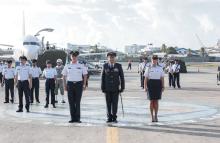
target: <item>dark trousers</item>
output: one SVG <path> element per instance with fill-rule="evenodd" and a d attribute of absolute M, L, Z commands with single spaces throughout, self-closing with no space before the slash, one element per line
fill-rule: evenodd
<path fill-rule="evenodd" d="M 39 78 L 33 78 L 32 81 L 32 86 L 31 91 L 30 102 L 33 102 L 34 100 L 34 90 L 35 92 L 35 97 L 36 101 L 39 101 Z"/>
<path fill-rule="evenodd" d="M 68 93 L 68 98 L 70 111 L 71 119 L 74 120 L 79 121 L 80 119 L 80 106 L 82 95 L 83 88 L 83 84 L 82 81 L 76 82 L 72 82 L 68 81 L 67 83 Z"/>
<path fill-rule="evenodd" d="M 9 102 L 9 90 L 11 94 L 11 100 L 14 101 L 14 79 L 5 79 L 5 101 L 8 102 Z"/>
<path fill-rule="evenodd" d="M 173 84 L 173 74 L 171 73 L 169 73 L 169 86 L 171 87 Z"/>
<path fill-rule="evenodd" d="M 46 103 L 48 106 L 49 102 L 49 96 L 51 93 L 51 104 L 55 104 L 55 90 L 54 92 L 55 88 L 55 79 L 46 79 L 45 85 L 46 87 Z"/>
<path fill-rule="evenodd" d="M 19 101 L 19 109 L 21 109 L 22 111 L 23 107 L 23 92 L 25 96 L 26 106 L 25 104 L 26 109 L 29 109 L 30 93 L 29 83 L 28 80 L 24 80 L 26 81 L 18 81 L 18 87 Z"/>
<path fill-rule="evenodd" d="M 3 77 L 2 72 L 0 72 L 0 83 L 2 83 L 2 79 Z"/>
<path fill-rule="evenodd" d="M 145 77 L 144 76 L 144 72 L 141 72 L 141 87 L 144 88 L 144 81 Z"/>
<path fill-rule="evenodd" d="M 128 64 L 128 66 L 127 70 L 130 69 L 131 71 L 131 64 Z"/>
<path fill-rule="evenodd" d="M 173 76 L 174 80 L 173 78 L 173 86 L 175 89 L 176 85 L 177 83 L 177 87 L 180 88 L 181 87 L 180 84 L 180 73 L 174 73 Z"/>
<path fill-rule="evenodd" d="M 108 119 L 117 119 L 118 102 L 119 96 L 119 92 L 107 92 L 105 93 L 106 99 L 107 111 L 107 115 Z"/>

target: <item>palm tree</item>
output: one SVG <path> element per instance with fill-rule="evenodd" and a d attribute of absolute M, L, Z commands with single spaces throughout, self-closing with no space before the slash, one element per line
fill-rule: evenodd
<path fill-rule="evenodd" d="M 167 53 L 167 47 L 164 43 L 163 45 L 162 43 L 161 52 Z"/>
<path fill-rule="evenodd" d="M 206 53 L 205 50 L 205 48 L 203 47 L 201 47 L 200 52 L 201 52 L 201 56 L 204 58 Z"/>
<path fill-rule="evenodd" d="M 189 47 L 188 52 L 188 56 L 192 56 L 192 51 Z"/>

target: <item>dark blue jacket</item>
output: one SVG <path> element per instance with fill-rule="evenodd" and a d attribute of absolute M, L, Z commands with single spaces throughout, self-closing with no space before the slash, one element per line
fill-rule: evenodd
<path fill-rule="evenodd" d="M 119 92 L 119 90 L 122 90 L 123 91 L 125 87 L 125 83 L 123 70 L 121 64 L 117 63 L 115 63 L 113 68 L 110 68 L 109 63 L 105 63 L 103 67 L 102 76 L 101 84 L 101 88 L 103 92 Z"/>

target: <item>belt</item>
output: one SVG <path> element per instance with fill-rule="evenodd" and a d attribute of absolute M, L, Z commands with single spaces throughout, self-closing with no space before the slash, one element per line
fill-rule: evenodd
<path fill-rule="evenodd" d="M 32 79 L 39 79 L 39 77 L 32 77 Z"/>
<path fill-rule="evenodd" d="M 54 78 L 46 78 L 46 80 L 54 80 Z"/>
<path fill-rule="evenodd" d="M 17 80 L 20 82 L 25 82 L 29 80 L 27 80 Z"/>
<path fill-rule="evenodd" d="M 73 83 L 74 83 L 74 84 L 82 82 L 83 81 L 67 81 Z"/>
<path fill-rule="evenodd" d="M 57 78 L 57 80 L 60 80 L 64 78 L 62 78 Z"/>
<path fill-rule="evenodd" d="M 14 78 L 5 79 L 7 78 L 4 79 L 7 80 L 14 80 Z"/>

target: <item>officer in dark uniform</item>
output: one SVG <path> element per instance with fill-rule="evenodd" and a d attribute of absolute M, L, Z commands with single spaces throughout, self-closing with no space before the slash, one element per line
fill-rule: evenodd
<path fill-rule="evenodd" d="M 87 89 L 86 88 L 87 75 L 88 73 L 86 67 L 82 64 L 79 63 L 77 58 L 79 54 L 79 52 L 77 51 L 73 51 L 69 54 L 71 54 L 71 63 L 66 65 L 63 70 L 62 73 L 63 74 L 64 86 L 65 90 L 67 90 L 68 94 L 68 98 L 70 111 L 71 119 L 69 122 L 70 123 L 75 123 L 73 122 L 81 123 L 80 116 L 80 104 L 82 96 L 83 90 Z"/>
<path fill-rule="evenodd" d="M 119 93 L 124 91 L 125 86 L 124 75 L 123 71 L 122 66 L 121 64 L 115 62 L 116 53 L 114 52 L 109 52 L 107 55 L 108 59 L 108 63 L 105 63 L 103 67 L 102 75 L 101 88 L 102 92 L 105 93 L 106 98 L 107 110 L 107 123 L 112 122 L 118 123 L 117 122 L 117 115 L 118 103 Z"/>

